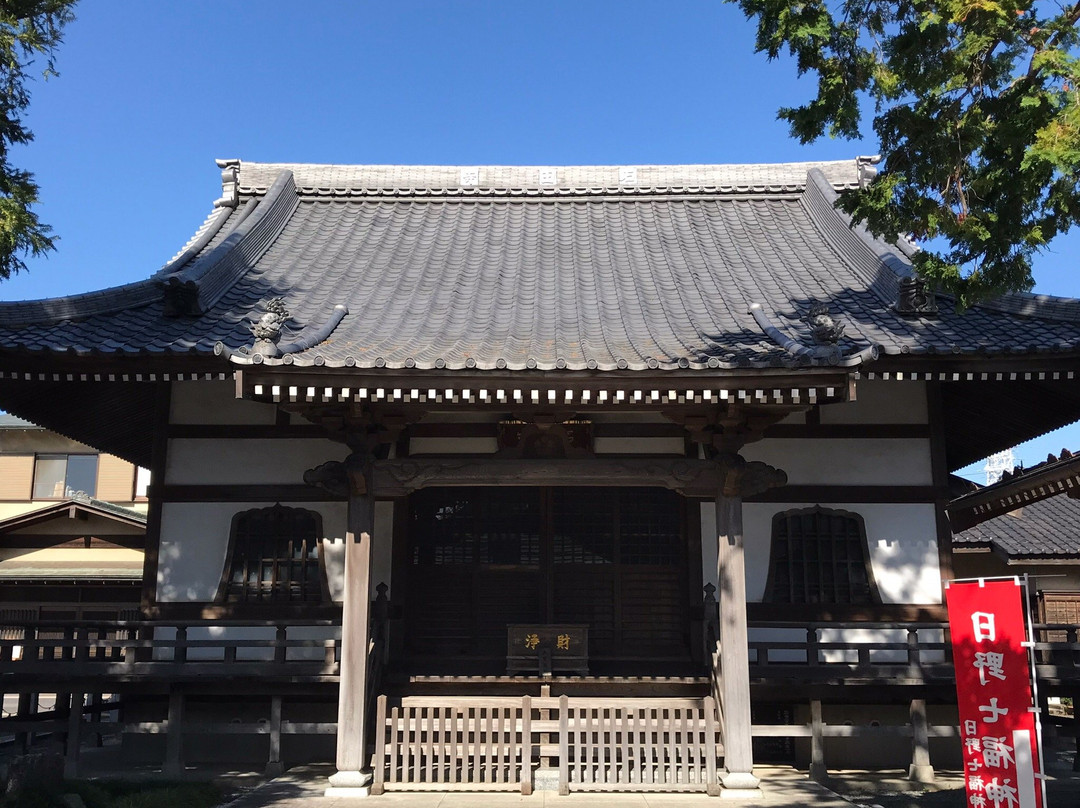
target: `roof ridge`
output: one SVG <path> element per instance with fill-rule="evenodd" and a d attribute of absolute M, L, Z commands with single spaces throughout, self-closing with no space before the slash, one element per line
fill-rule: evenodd
<path fill-rule="evenodd" d="M 994 299 L 973 304 L 973 308 L 978 307 L 1019 316 L 1074 323 L 1080 322 L 1080 299 L 1025 292 L 1011 292 Z"/>
<path fill-rule="evenodd" d="M 834 207 L 839 195 L 820 171 L 812 170 L 808 176 L 807 188 L 801 202 L 821 234 L 834 248 L 839 258 L 863 278 L 868 288 L 887 306 L 896 303 L 900 278 L 914 274 L 908 258 L 901 245 L 893 245 L 876 238 L 861 224 L 852 225 L 851 218 Z"/>
<path fill-rule="evenodd" d="M 298 199 L 291 171 L 281 170 L 263 199 L 249 202 L 242 211 L 240 220 L 224 240 L 208 253 L 175 273 L 154 277 L 165 294 L 165 314 L 170 315 L 198 315 L 206 312 L 253 266 L 274 241 L 296 209 Z"/>
<path fill-rule="evenodd" d="M 874 158 L 856 158 L 844 160 L 781 163 L 588 165 L 583 166 L 505 165 L 469 166 L 372 164 L 368 165 L 245 162 L 220 161 L 238 165 L 236 180 L 240 193 L 262 193 L 282 170 L 292 171 L 300 192 L 364 192 L 369 193 L 443 191 L 475 195 L 509 190 L 530 191 L 540 195 L 592 192 L 637 194 L 691 189 L 712 192 L 795 192 L 803 190 L 809 170 L 820 169 L 837 189 L 856 187 Z"/>
<path fill-rule="evenodd" d="M 0 320 L 6 326 L 26 326 L 114 313 L 131 308 L 147 305 L 160 299 L 160 294 L 153 280 L 148 278 L 130 283 L 95 291 L 60 297 L 18 301 L 0 301 Z"/>

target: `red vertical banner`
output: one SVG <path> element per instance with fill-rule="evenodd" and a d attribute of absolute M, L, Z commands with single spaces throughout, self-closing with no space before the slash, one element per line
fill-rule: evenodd
<path fill-rule="evenodd" d="M 1036 713 L 1033 698 L 1025 605 L 1022 596 L 1025 590 L 1018 579 L 947 582 L 946 593 L 957 691 L 968 808 L 1043 808 Z"/>

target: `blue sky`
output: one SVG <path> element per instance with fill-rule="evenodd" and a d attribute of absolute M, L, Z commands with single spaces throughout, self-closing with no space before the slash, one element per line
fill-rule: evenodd
<path fill-rule="evenodd" d="M 27 120 L 37 140 L 14 154 L 17 164 L 34 172 L 42 188 L 40 214 L 61 236 L 56 254 L 29 262 L 30 271 L 0 284 L 0 300 L 16 300 L 82 292 L 148 277 L 173 255 L 203 220 L 221 188 L 214 157 L 293 162 L 480 164 L 555 164 L 728 163 L 847 158 L 876 151 L 874 142 L 825 141 L 800 147 L 775 118 L 777 107 L 800 103 L 813 92 L 809 82 L 795 80 L 793 66 L 752 54 L 753 30 L 737 9 L 712 0 L 700 2 L 407 0 L 388 2 L 208 2 L 159 3 L 94 0 L 82 3 L 57 55 L 58 78 L 36 83 Z M 1080 283 L 1069 265 L 1080 240 L 1070 239 L 1039 263 L 1037 291 L 1080 297 Z M 1063 446 L 1080 449 L 1080 427 L 1018 451 L 1017 460 L 1032 466 Z"/>

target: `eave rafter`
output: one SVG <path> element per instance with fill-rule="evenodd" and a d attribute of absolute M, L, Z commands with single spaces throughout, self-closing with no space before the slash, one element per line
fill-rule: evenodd
<path fill-rule="evenodd" d="M 577 411 L 615 408 L 654 409 L 675 406 L 715 406 L 732 404 L 794 408 L 852 400 L 854 391 L 849 373 L 840 370 L 787 373 L 760 372 L 740 375 L 671 374 L 650 375 L 580 374 L 516 374 L 466 373 L 393 375 L 322 372 L 288 372 L 245 369 L 236 373 L 237 397 L 270 403 L 319 406 L 345 404 L 431 408 L 467 407 L 569 409 Z"/>

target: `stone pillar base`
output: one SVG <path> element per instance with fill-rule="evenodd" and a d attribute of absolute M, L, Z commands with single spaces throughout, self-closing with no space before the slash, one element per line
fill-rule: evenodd
<path fill-rule="evenodd" d="M 749 772 L 728 772 L 720 775 L 721 783 L 723 787 L 720 792 L 720 798 L 725 799 L 753 799 L 760 798 L 764 795 L 759 787 L 761 780 Z"/>
<path fill-rule="evenodd" d="M 826 766 L 820 763 L 811 763 L 809 767 L 808 774 L 808 778 L 818 783 L 824 784 L 828 778 L 828 774 Z"/>
<path fill-rule="evenodd" d="M 926 784 L 931 784 L 935 782 L 935 774 L 933 766 L 928 764 L 921 765 L 917 764 L 912 764 L 909 768 L 908 779 L 915 783 Z"/>
<path fill-rule="evenodd" d="M 372 773 L 368 771 L 339 771 L 328 778 L 329 786 L 324 793 L 326 797 L 353 797 L 357 798 L 368 797 L 371 792 Z"/>

